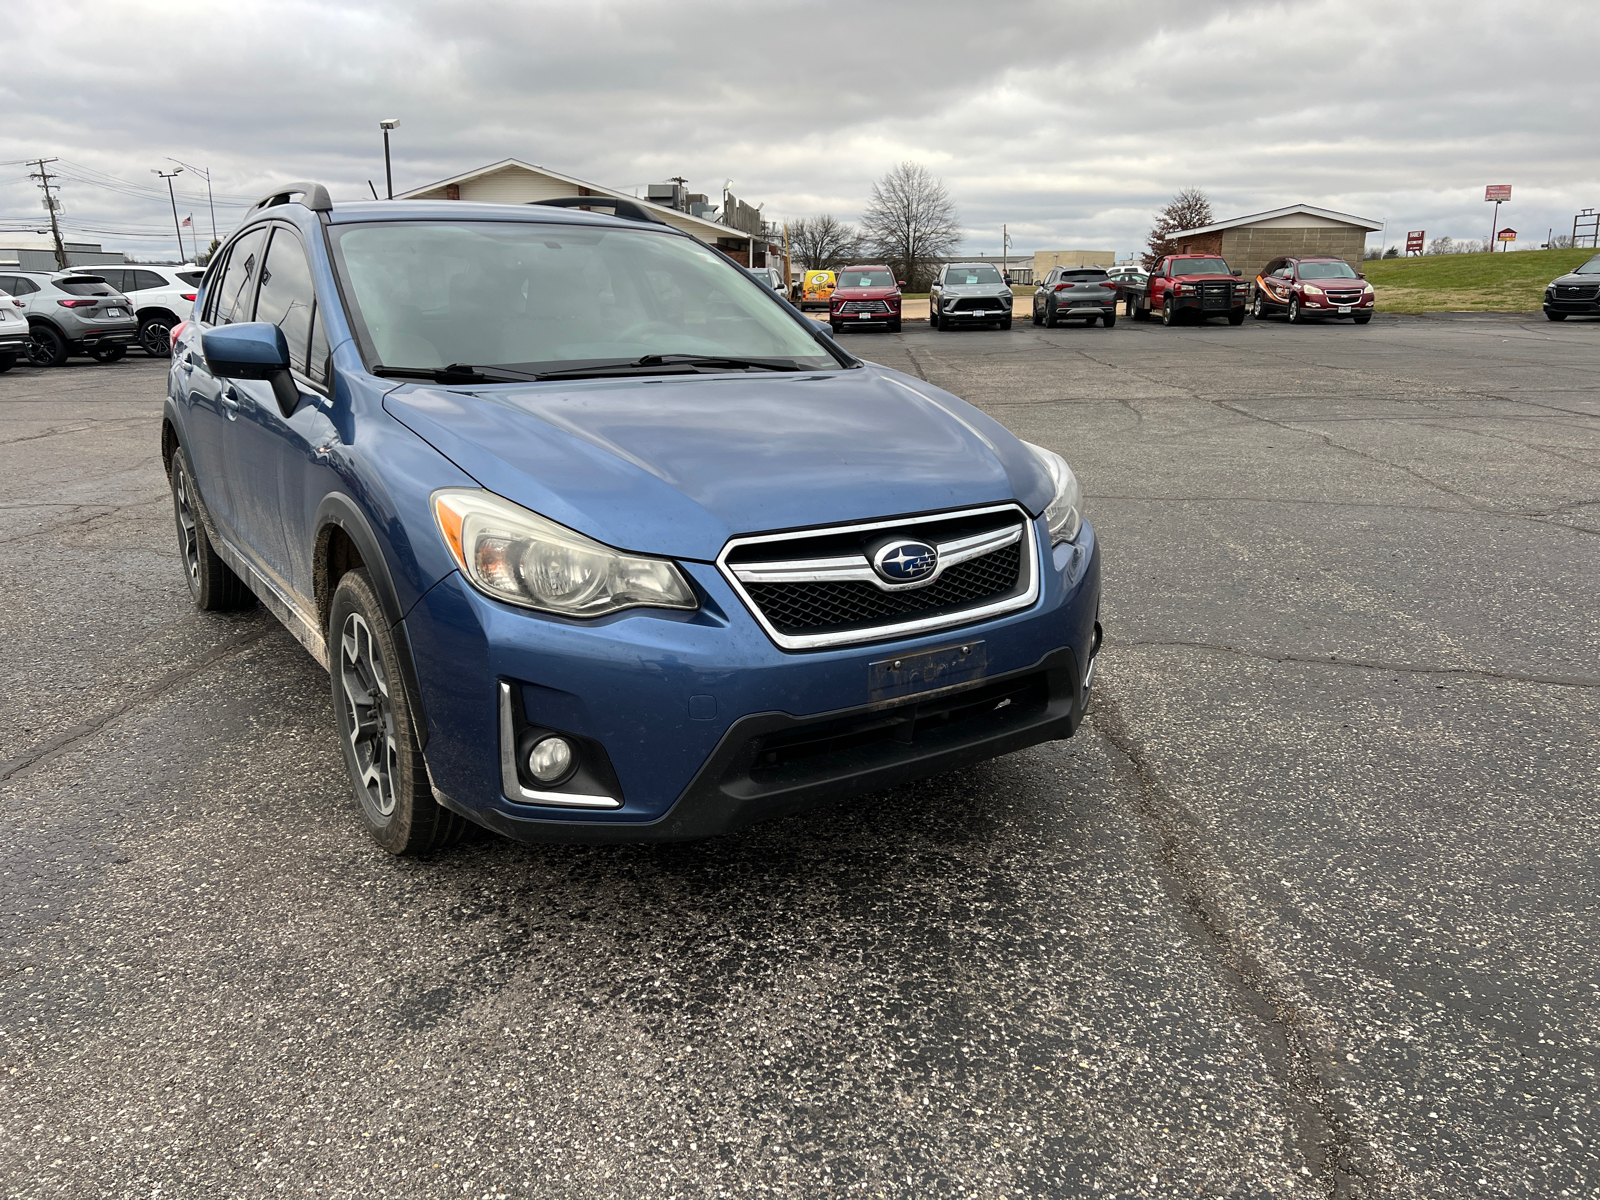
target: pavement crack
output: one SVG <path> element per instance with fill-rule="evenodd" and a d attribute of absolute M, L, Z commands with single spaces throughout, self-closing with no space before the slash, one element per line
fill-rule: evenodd
<path fill-rule="evenodd" d="M 1185 640 L 1120 641 L 1121 646 L 1148 648 L 1179 648 L 1207 650 L 1278 663 L 1294 663 L 1406 674 L 1464 676 L 1577 688 L 1600 688 L 1600 677 L 1589 676 L 1549 675 L 1512 671 L 1495 671 L 1479 668 L 1423 665 L 1336 656 L 1317 656 L 1247 649 L 1224 644 Z"/>
<path fill-rule="evenodd" d="M 1278 1073 L 1286 1095 L 1293 1134 L 1290 1153 L 1298 1156 L 1324 1195 L 1337 1200 L 1364 1194 L 1364 1187 L 1376 1184 L 1381 1191 L 1392 1192 L 1405 1178 L 1404 1171 L 1371 1135 L 1355 1130 L 1336 1101 L 1319 1065 L 1325 1056 L 1324 1020 L 1305 997 L 1290 995 L 1292 982 L 1282 965 L 1275 971 L 1265 957 L 1252 955 L 1244 937 L 1233 931 L 1225 912 L 1240 905 L 1227 880 L 1229 874 L 1201 830 L 1166 787 L 1125 722 L 1115 696 L 1103 683 L 1087 721 L 1132 769 L 1137 781 L 1139 816 L 1154 839 L 1160 864 L 1203 950 L 1220 963 L 1245 1006 L 1261 1020 L 1263 1055 Z"/>
<path fill-rule="evenodd" d="M 256 627 L 236 636 L 161 676 L 154 682 L 134 693 L 121 703 L 104 710 L 88 720 L 70 728 L 39 744 L 23 754 L 0 765 L 0 784 L 6 783 L 49 761 L 73 746 L 99 732 L 116 719 L 192 678 L 209 667 L 247 648 L 280 628 L 276 621 L 261 618 Z"/>

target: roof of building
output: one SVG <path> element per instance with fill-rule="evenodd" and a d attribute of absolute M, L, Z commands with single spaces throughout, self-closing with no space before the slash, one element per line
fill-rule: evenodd
<path fill-rule="evenodd" d="M 1309 215 L 1374 231 L 1383 227 L 1382 223 L 1349 214 L 1342 213 L 1305 204 L 1296 204 L 1273 210 L 1242 216 L 1200 227 L 1181 231 L 1168 235 L 1169 239 L 1205 234 L 1257 223 L 1286 216 Z"/>
<path fill-rule="evenodd" d="M 551 169 L 512 158 L 507 158 L 485 166 L 400 193 L 398 199 L 415 199 L 453 184 L 457 185 L 508 169 L 516 168 L 570 184 L 574 195 L 583 194 L 579 189 L 586 189 L 589 194 L 627 200 L 659 211 L 665 219 L 669 214 L 674 224 L 686 225 L 704 237 L 733 237 L 743 239 L 754 237 L 759 242 L 767 238 L 642 199 L 626 192 L 589 181 L 579 179 Z"/>

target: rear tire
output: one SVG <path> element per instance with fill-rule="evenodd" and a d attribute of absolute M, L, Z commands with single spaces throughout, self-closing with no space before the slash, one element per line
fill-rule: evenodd
<path fill-rule="evenodd" d="M 4 354 L 0 354 L 0 373 L 4 373 L 10 370 L 16 363 L 18 355 L 14 353 L 8 353 Z"/>
<path fill-rule="evenodd" d="M 1032 324 L 1037 327 L 1042 325 L 1043 319 L 1041 311 L 1039 307 L 1035 306 L 1031 314 Z"/>
<path fill-rule="evenodd" d="M 1103 325 L 1107 328 L 1113 327 L 1116 323 L 1117 315 L 1114 310 L 1102 315 L 1101 320 Z"/>
<path fill-rule="evenodd" d="M 1553 321 L 1563 321 L 1570 314 L 1546 311 L 1545 314 L 1548 320 Z"/>
<path fill-rule="evenodd" d="M 204 611 L 227 611 L 249 606 L 255 597 L 240 579 L 216 553 L 207 534 L 198 493 L 194 488 L 192 472 L 186 451 L 180 446 L 173 455 L 169 476 L 180 555 L 190 593 L 196 607 Z"/>
<path fill-rule="evenodd" d="M 118 361 L 125 356 L 127 347 L 123 345 L 110 346 L 112 347 L 99 348 L 89 351 L 90 356 L 101 363 L 110 363 Z"/>
<path fill-rule="evenodd" d="M 171 317 L 163 315 L 151 315 L 141 321 L 138 331 L 138 341 L 147 356 L 154 358 L 169 358 L 171 354 L 171 332 L 176 323 Z"/>
<path fill-rule="evenodd" d="M 1151 313 L 1149 309 L 1135 300 L 1130 299 L 1130 309 L 1132 318 L 1139 321 L 1149 321 L 1151 318 Z"/>
<path fill-rule="evenodd" d="M 467 826 L 465 819 L 439 805 L 433 796 L 423 756 L 416 742 L 395 645 L 386 618 L 366 571 L 358 568 L 343 574 L 332 598 L 328 642 L 332 696 L 344 759 L 369 834 L 384 849 L 393 855 L 409 855 L 445 847 L 459 839 Z"/>
<path fill-rule="evenodd" d="M 38 367 L 59 367 L 67 361 L 69 351 L 65 339 L 53 328 L 43 325 L 38 325 L 30 328 L 30 336 L 25 353 L 31 365 Z"/>
<path fill-rule="evenodd" d="M 1058 318 L 1055 312 L 1047 303 L 1045 307 L 1044 318 L 1044 324 L 1046 328 L 1056 328 L 1058 324 Z"/>

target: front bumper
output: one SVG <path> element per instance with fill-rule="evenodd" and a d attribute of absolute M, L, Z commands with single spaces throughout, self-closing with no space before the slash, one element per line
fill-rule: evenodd
<path fill-rule="evenodd" d="M 997 305 L 980 310 L 963 309 L 957 310 L 940 309 L 940 314 L 947 323 L 993 323 L 1011 318 L 1014 308 Z"/>
<path fill-rule="evenodd" d="M 1369 315 L 1374 311 L 1375 301 L 1375 293 L 1366 293 L 1357 303 L 1349 305 L 1338 305 L 1323 298 L 1300 296 L 1300 306 L 1302 315 L 1309 318 L 1327 318 L 1338 319 Z"/>
<path fill-rule="evenodd" d="M 901 311 L 896 310 L 885 313 L 842 313 L 830 311 L 829 316 L 830 324 L 836 327 L 867 327 L 897 324 L 901 321 Z"/>
<path fill-rule="evenodd" d="M 1225 306 L 1204 303 L 1204 297 L 1192 294 L 1182 295 L 1172 292 L 1171 296 L 1174 308 L 1179 311 L 1197 311 L 1202 317 L 1225 316 L 1243 310 L 1247 303 L 1246 293 L 1236 292 L 1231 299 L 1231 303 Z"/>
<path fill-rule="evenodd" d="M 1082 717 L 1089 691 L 1084 682 L 1098 648 L 1099 558 L 1093 529 L 1086 524 L 1078 543 L 1042 552 L 1041 596 L 1030 609 L 912 639 L 805 652 L 782 652 L 767 638 L 712 564 L 682 563 L 703 599 L 696 614 L 636 610 L 590 624 L 541 617 L 485 599 L 452 574 L 424 596 L 406 618 L 429 728 L 426 762 L 441 802 L 489 828 L 520 840 L 596 842 L 693 839 L 727 832 L 751 823 L 1070 735 Z M 562 732 L 602 750 L 622 804 L 609 811 L 517 803 L 501 788 L 498 696 L 503 682 L 520 701 L 517 722 Z M 982 643 L 986 667 L 951 687 L 873 701 L 868 664 L 962 643 Z"/>
<path fill-rule="evenodd" d="M 1555 313 L 1573 315 L 1600 315 L 1600 298 L 1575 300 L 1571 299 L 1553 299 L 1547 296 L 1543 303 L 1543 311 L 1547 313 Z"/>

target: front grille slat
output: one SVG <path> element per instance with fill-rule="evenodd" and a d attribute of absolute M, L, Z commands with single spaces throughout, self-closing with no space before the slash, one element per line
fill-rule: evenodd
<path fill-rule="evenodd" d="M 885 592 L 872 583 L 855 581 L 782 584 L 746 584 L 747 591 L 774 627 L 785 633 L 811 633 L 886 622 L 906 616 L 932 615 L 938 611 L 956 609 L 1007 592 L 1017 585 L 1021 567 L 1021 545 L 1016 542 L 995 552 L 952 567 L 931 585 L 911 591 Z"/>
<path fill-rule="evenodd" d="M 878 300 L 867 300 L 863 301 L 848 301 L 841 308 L 842 313 L 888 313 L 890 309 L 886 301 Z"/>

